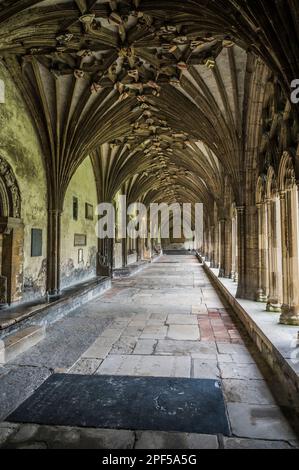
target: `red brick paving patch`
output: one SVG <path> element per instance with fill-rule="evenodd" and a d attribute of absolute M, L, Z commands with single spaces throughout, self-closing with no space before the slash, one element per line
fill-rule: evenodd
<path fill-rule="evenodd" d="M 227 310 L 223 309 L 214 309 L 212 310 L 208 309 L 208 315 L 198 315 L 198 322 L 201 335 L 201 341 L 208 341 L 206 342 L 214 341 L 226 343 L 239 344 L 243 344 L 243 341 L 240 335 Z"/>

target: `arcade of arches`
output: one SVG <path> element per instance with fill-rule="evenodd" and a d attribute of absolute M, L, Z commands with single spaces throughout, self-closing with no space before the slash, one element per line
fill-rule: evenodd
<path fill-rule="evenodd" d="M 181 247 L 198 252 L 207 267 L 224 280 L 231 279 L 237 287 L 236 298 L 260 303 L 269 316 L 278 312 L 277 324 L 299 327 L 299 106 L 291 102 L 291 82 L 299 77 L 299 4 L 295 1 L 207 0 L 42 0 L 1 0 L 0 5 L 0 78 L 5 92 L 0 108 L 0 317 L 15 309 L 19 312 L 28 305 L 60 294 L 80 284 L 92 283 L 96 277 L 105 278 L 158 257 L 161 249 Z M 193 240 L 130 239 L 98 241 L 95 232 L 95 207 L 102 202 L 112 202 L 117 208 L 121 194 L 126 196 L 128 205 L 138 200 L 148 206 L 152 203 L 204 203 L 204 239 L 200 246 Z"/>

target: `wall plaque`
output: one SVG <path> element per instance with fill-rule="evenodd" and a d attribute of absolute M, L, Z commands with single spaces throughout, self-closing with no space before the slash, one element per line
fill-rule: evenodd
<path fill-rule="evenodd" d="M 87 238 L 85 234 L 75 234 L 74 237 L 74 246 L 86 246 L 87 242 Z"/>
<path fill-rule="evenodd" d="M 31 231 L 31 257 L 38 257 L 42 256 L 42 229 L 37 229 L 33 228 Z"/>
<path fill-rule="evenodd" d="M 90 203 L 85 203 L 85 218 L 89 220 L 93 220 L 94 217 L 93 212 L 94 212 L 93 205 L 89 204 Z"/>

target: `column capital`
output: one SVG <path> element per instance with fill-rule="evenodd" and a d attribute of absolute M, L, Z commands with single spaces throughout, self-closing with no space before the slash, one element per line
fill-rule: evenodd
<path fill-rule="evenodd" d="M 284 200 L 286 196 L 287 190 L 285 189 L 281 190 L 279 190 L 279 198 L 282 200 Z"/>

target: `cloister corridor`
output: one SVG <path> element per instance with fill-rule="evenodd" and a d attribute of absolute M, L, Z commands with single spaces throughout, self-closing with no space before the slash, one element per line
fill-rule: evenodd
<path fill-rule="evenodd" d="M 112 288 L 47 327 L 44 339 L 24 353 L 0 368 L 0 407 L 2 420 L 50 377 L 56 377 L 43 403 L 31 410 L 30 422 L 23 424 L 4 421 L 0 426 L 1 443 L 10 448 L 70 448 L 151 449 L 174 448 L 178 449 L 255 448 L 284 449 L 297 447 L 298 440 L 288 420 L 288 403 L 278 396 L 273 376 L 230 308 L 221 300 L 195 255 L 163 255 L 132 276 L 113 281 Z M 48 415 L 48 423 L 56 419 L 55 425 L 34 423 L 37 409 L 47 405 L 47 400 L 59 385 L 59 376 L 66 382 L 72 376 L 71 387 L 63 393 L 71 394 L 66 406 L 78 422 L 88 423 L 90 419 L 88 405 L 85 410 L 78 401 L 76 377 L 110 378 L 114 386 L 108 407 L 114 401 L 115 407 L 106 428 L 63 425 L 59 421 L 60 412 L 68 422 L 67 411 L 58 408 L 56 416 Z M 125 410 L 116 410 L 121 393 L 120 380 L 126 377 L 126 389 L 134 380 L 167 378 L 171 380 L 184 379 L 185 394 L 193 392 L 193 404 L 184 401 L 177 405 L 176 383 L 169 386 L 170 402 L 157 394 L 154 406 L 161 411 L 159 420 L 151 422 L 141 409 L 147 406 L 147 397 L 136 389 L 132 395 L 132 410 L 138 412 L 137 429 L 122 429 L 120 423 Z M 209 401 L 215 387 L 224 391 L 224 415 L 229 425 L 225 436 L 213 429 L 215 417 Z M 193 405 L 200 401 L 194 381 L 204 383 L 205 403 L 201 403 L 202 424 L 192 420 L 192 415 L 199 411 Z M 85 390 L 87 402 L 94 385 L 86 381 L 89 390 Z M 198 423 L 210 432 L 193 432 Z M 183 432 L 176 430 L 177 422 L 181 422 Z M 42 423 L 44 418 L 39 417 L 37 422 Z"/>

